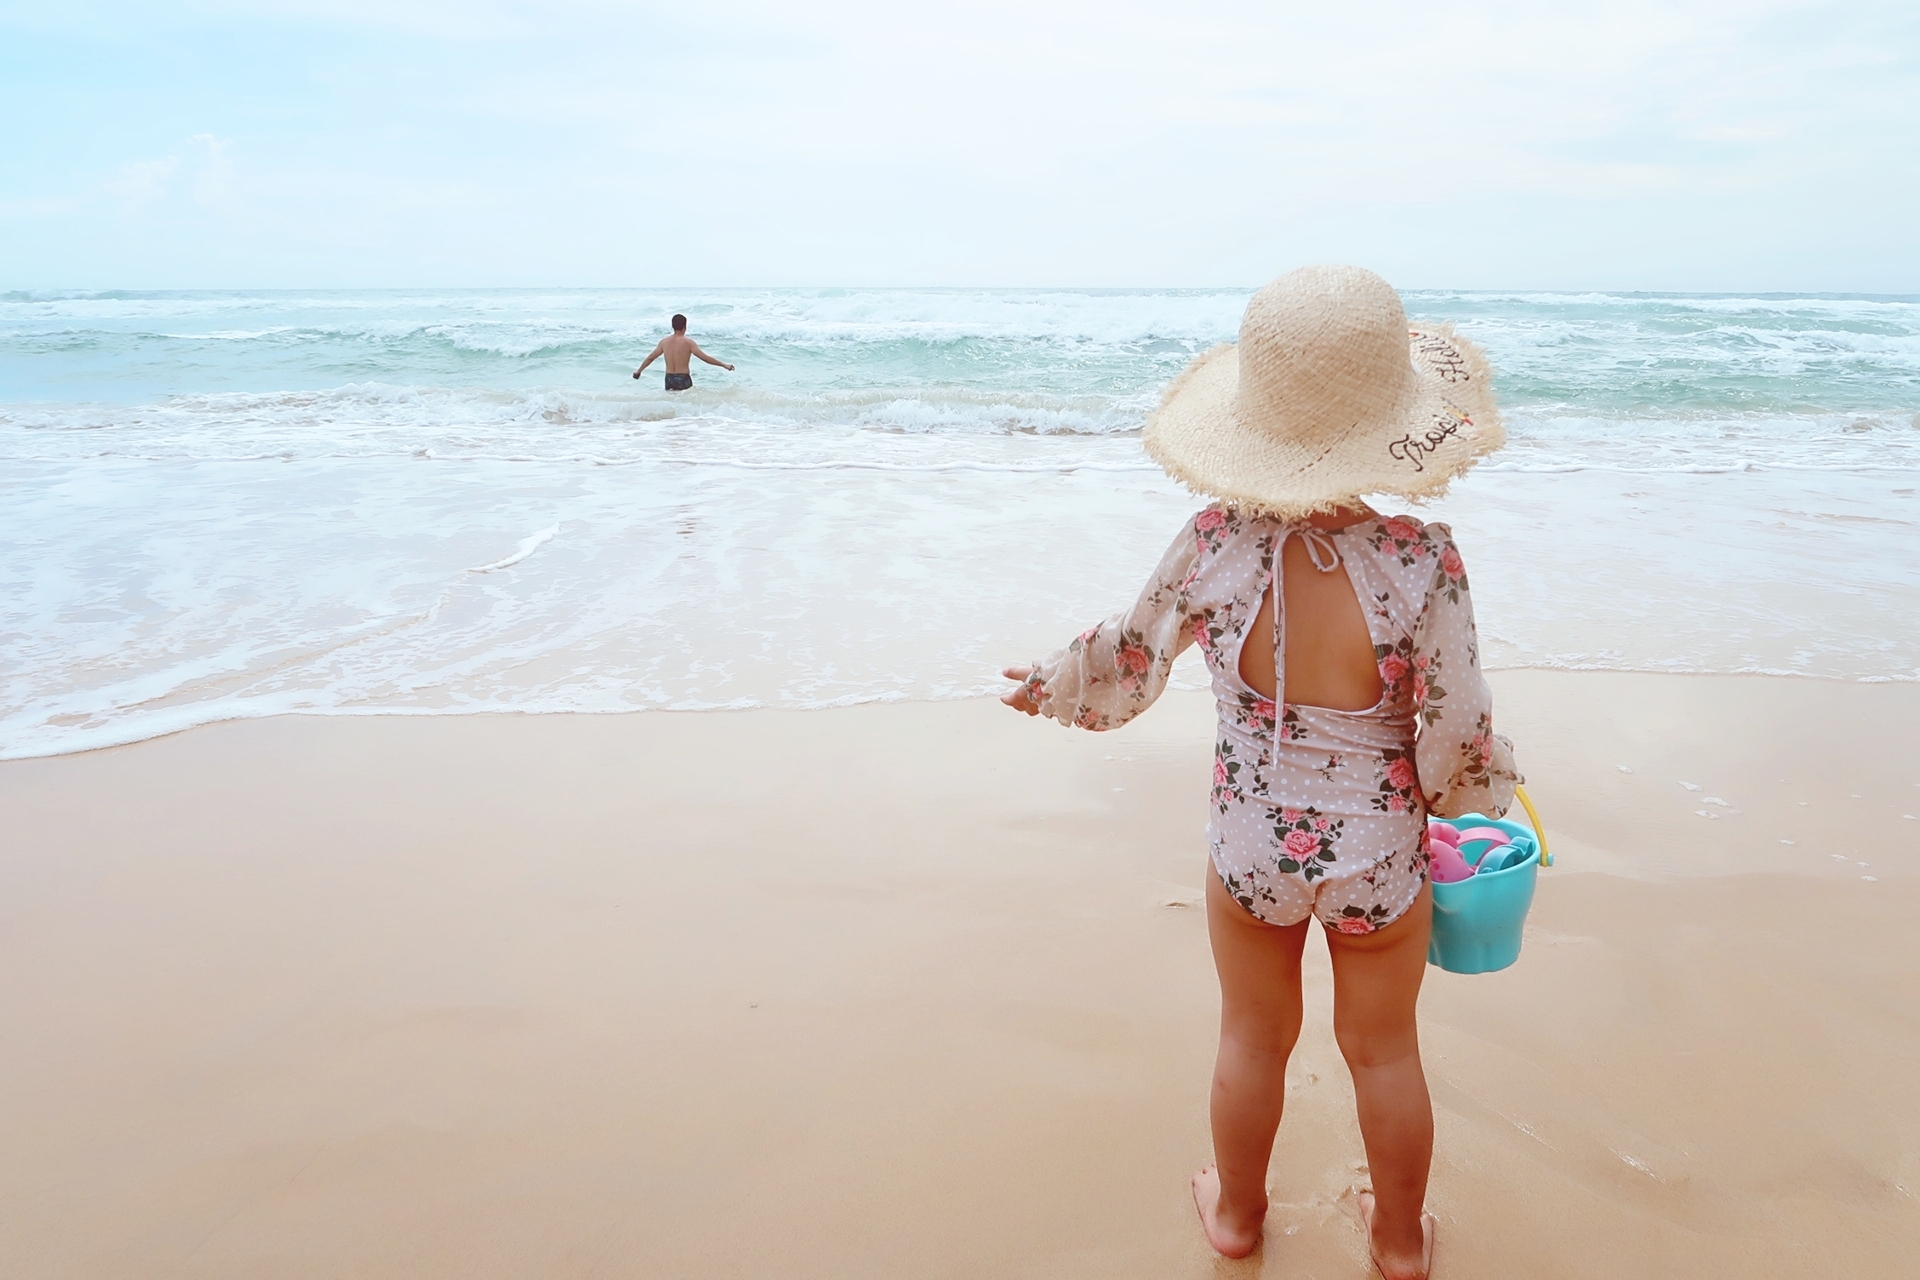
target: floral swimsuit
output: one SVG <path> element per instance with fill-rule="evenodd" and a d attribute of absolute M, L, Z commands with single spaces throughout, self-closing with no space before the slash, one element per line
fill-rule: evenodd
<path fill-rule="evenodd" d="M 1213 865 L 1231 896 L 1259 919 L 1286 926 L 1316 914 L 1327 927 L 1350 933 L 1369 933 L 1398 919 L 1417 898 L 1428 873 L 1426 814 L 1505 813 L 1517 781 L 1509 742 L 1491 731 L 1491 694 L 1478 665 L 1475 628 L 1465 569 L 1447 526 L 1403 518 L 1371 519 L 1326 533 L 1306 524 L 1246 516 L 1216 504 L 1198 513 L 1181 532 L 1133 608 L 1088 631 L 1038 664 L 1029 682 L 1042 714 L 1090 730 L 1117 728 L 1147 708 L 1165 687 L 1175 658 L 1191 642 L 1203 649 L 1219 710 L 1209 835 Z M 1238 675 L 1241 646 L 1265 594 L 1273 588 L 1276 686 L 1284 693 L 1284 600 L 1276 580 L 1280 549 L 1288 537 L 1301 536 L 1315 568 L 1327 573 L 1344 563 L 1363 609 L 1384 688 L 1376 706 L 1360 712 L 1275 703 L 1251 689 Z"/>

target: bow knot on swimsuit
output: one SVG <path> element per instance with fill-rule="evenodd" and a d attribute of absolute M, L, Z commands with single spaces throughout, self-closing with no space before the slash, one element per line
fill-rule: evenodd
<path fill-rule="evenodd" d="M 1320 573 L 1329 573 L 1340 567 L 1342 563 L 1338 546 L 1328 533 L 1310 526 L 1300 526 L 1296 531 L 1302 542 L 1312 564 Z"/>

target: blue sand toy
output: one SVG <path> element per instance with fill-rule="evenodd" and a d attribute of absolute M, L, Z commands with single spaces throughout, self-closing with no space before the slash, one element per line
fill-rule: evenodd
<path fill-rule="evenodd" d="M 1475 874 L 1453 883 L 1432 883 L 1433 919 L 1428 962 L 1451 972 L 1468 974 L 1498 971 L 1512 965 L 1520 954 L 1524 922 L 1534 896 L 1538 871 L 1543 862 L 1544 838 L 1534 829 L 1509 821 L 1466 815 L 1451 821 L 1464 832 L 1476 827 L 1497 829 L 1509 838 L 1505 844 L 1486 838 L 1461 841 L 1460 851 L 1467 862 L 1475 866 Z M 1521 800 L 1530 817 L 1533 806 Z"/>

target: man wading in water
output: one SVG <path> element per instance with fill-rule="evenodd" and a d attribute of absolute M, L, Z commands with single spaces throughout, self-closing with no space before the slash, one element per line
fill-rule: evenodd
<path fill-rule="evenodd" d="M 637 379 L 654 360 L 665 356 L 665 390 L 678 391 L 692 388 L 690 357 L 697 357 L 707 363 L 733 372 L 734 366 L 712 358 L 686 335 L 687 319 L 681 313 L 672 316 L 672 333 L 660 341 L 632 376 Z"/>

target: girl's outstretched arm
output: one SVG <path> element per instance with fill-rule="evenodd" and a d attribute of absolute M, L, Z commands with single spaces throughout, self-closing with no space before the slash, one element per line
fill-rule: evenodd
<path fill-rule="evenodd" d="M 1413 641 L 1413 658 L 1409 672 L 1419 724 L 1415 755 L 1418 777 L 1431 814 L 1449 818 L 1472 812 L 1495 817 L 1503 815 L 1513 802 L 1514 788 L 1519 781 L 1510 740 L 1492 732 L 1492 695 L 1479 664 L 1475 623 L 1465 568 L 1447 525 L 1435 523 L 1425 526 L 1435 554 L 1435 573 Z"/>
<path fill-rule="evenodd" d="M 1014 688 L 1002 694 L 1000 700 L 1005 704 L 1030 716 L 1040 715 L 1039 705 L 1035 692 L 1028 682 L 1035 673 L 1036 668 L 1025 666 L 1014 666 L 1003 669 L 1004 677 L 1018 682 Z"/>
<path fill-rule="evenodd" d="M 1096 730 L 1116 729 L 1149 707 L 1166 685 L 1174 659 L 1193 639 L 1188 587 L 1198 566 L 1201 546 L 1191 519 L 1182 529 L 1133 607 L 1078 636 L 1073 642 L 1031 666 L 1009 667 L 1004 674 L 1021 685 L 1001 697 L 1003 702 L 1030 715 L 1045 715 L 1070 725 Z"/>

